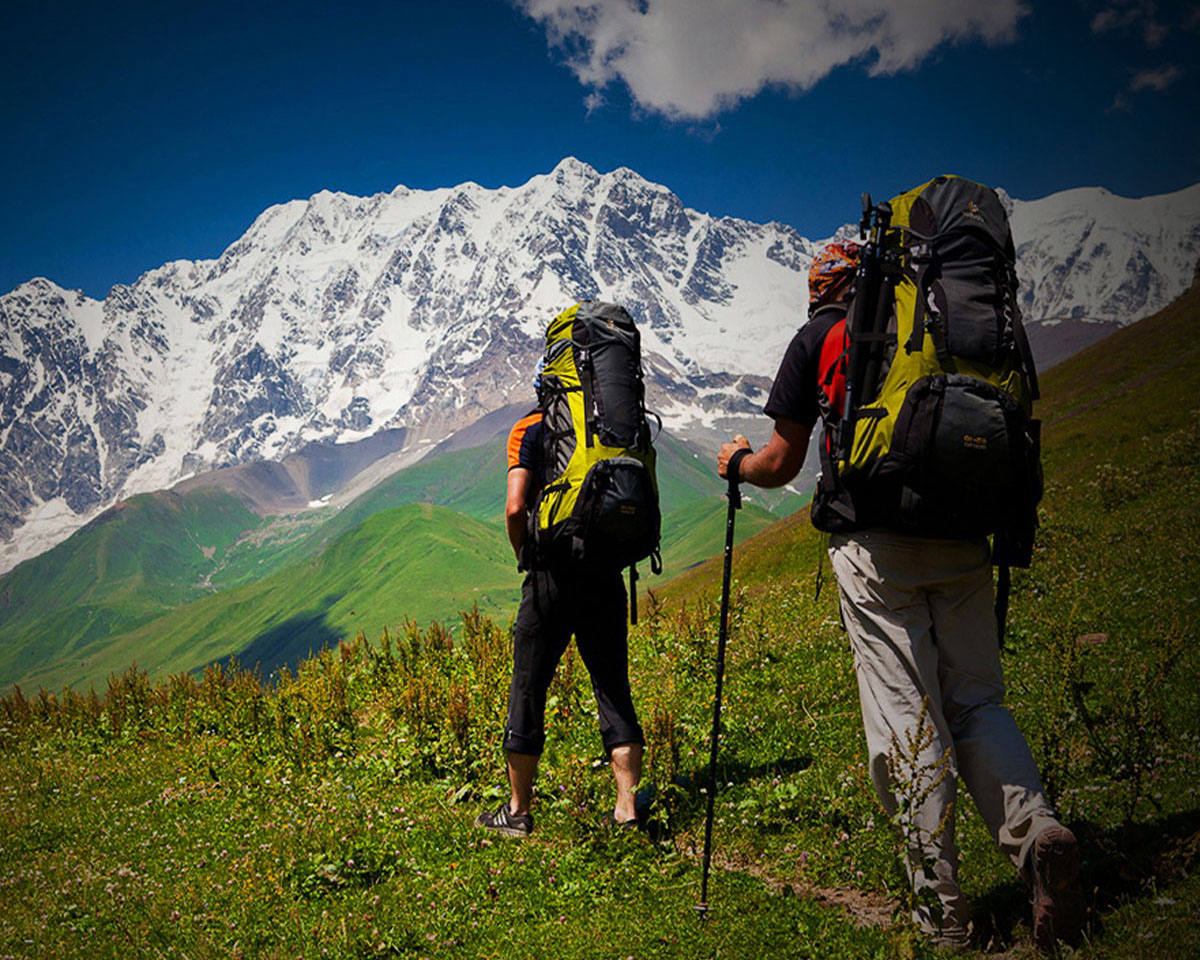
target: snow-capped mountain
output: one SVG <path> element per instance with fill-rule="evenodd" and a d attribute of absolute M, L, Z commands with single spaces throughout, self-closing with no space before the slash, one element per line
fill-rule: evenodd
<path fill-rule="evenodd" d="M 1103 189 L 1083 188 L 1064 191 L 1036 201 L 1013 200 L 1009 219 L 1017 249 L 1018 273 L 1022 282 L 1022 308 L 1028 320 L 1048 326 L 1067 320 L 1112 322 L 1123 326 L 1160 309 L 1188 288 L 1200 255 L 1200 184 L 1175 193 L 1138 199 L 1121 198 Z"/>
<path fill-rule="evenodd" d="M 1035 201 L 1011 200 L 1001 191 L 1008 205 L 1022 288 L 1022 309 L 1030 325 L 1030 340 L 1040 366 L 1048 367 L 1118 328 L 1159 310 L 1186 289 L 1200 256 L 1200 184 L 1172 194 L 1136 199 L 1121 198 L 1101 188 L 1072 189 Z"/>
<path fill-rule="evenodd" d="M 649 375 L 648 400 L 675 434 L 708 444 L 756 420 L 779 357 L 804 314 L 806 271 L 819 242 L 807 240 L 790 227 L 714 217 L 686 208 L 674 194 L 624 168 L 603 174 L 570 157 L 520 187 L 489 190 L 472 183 L 431 191 L 396 190 L 365 198 L 327 192 L 267 209 L 218 260 L 170 262 L 97 301 L 37 278 L 0 299 L 0 571 L 55 544 L 112 502 L 210 470 L 293 453 L 313 441 L 355 442 L 389 428 L 403 445 L 397 464 L 506 404 L 526 401 L 545 323 L 575 300 L 598 297 L 622 302 L 640 323 Z M 1200 186 L 1168 197 L 1127 202 L 1098 190 L 1071 191 L 1034 202 L 1012 201 L 1029 322 L 1068 316 L 1128 322 L 1159 308 L 1186 287 L 1200 247 Z"/>

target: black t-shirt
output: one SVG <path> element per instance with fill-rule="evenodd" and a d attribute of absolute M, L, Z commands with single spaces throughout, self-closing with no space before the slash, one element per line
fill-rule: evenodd
<path fill-rule="evenodd" d="M 799 422 L 811 431 L 820 416 L 819 403 L 818 365 L 824 340 L 830 331 L 845 315 L 844 307 L 836 308 L 821 308 L 794 336 L 786 350 L 764 409 L 765 414 L 776 420 L 781 417 Z"/>

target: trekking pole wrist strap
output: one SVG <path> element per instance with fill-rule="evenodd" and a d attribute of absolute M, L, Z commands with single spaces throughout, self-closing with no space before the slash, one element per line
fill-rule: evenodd
<path fill-rule="evenodd" d="M 728 498 L 735 508 L 741 508 L 741 500 L 739 485 L 741 481 L 740 468 L 741 461 L 752 452 L 749 448 L 738 448 L 730 457 L 726 469 L 728 484 Z"/>
<path fill-rule="evenodd" d="M 730 484 L 735 486 L 741 482 L 740 467 L 741 462 L 754 451 L 749 448 L 737 448 L 730 457 L 727 463 L 726 474 Z"/>

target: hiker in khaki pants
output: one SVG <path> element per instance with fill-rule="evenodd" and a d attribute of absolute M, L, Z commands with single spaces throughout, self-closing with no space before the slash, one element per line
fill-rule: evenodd
<path fill-rule="evenodd" d="M 934 539 L 874 528 L 832 536 L 829 550 L 840 591 L 841 610 L 853 652 L 874 787 L 888 815 L 897 813 L 899 790 L 915 797 L 932 787 L 906 818 L 910 878 L 919 901 L 913 920 L 944 947 L 969 945 L 968 905 L 957 883 L 958 860 L 952 808 L 961 775 L 994 839 L 1033 889 L 1033 934 L 1038 948 L 1052 950 L 1056 939 L 1071 940 L 1079 934 L 1083 910 L 1077 843 L 1069 830 L 1059 824 L 1046 797 L 1034 759 L 1010 712 L 1002 703 L 1004 687 L 993 601 L 990 549 L 986 539 Z M 764 410 L 776 423 L 766 447 L 737 459 L 741 479 L 762 487 L 779 487 L 795 478 L 803 464 L 810 433 L 819 416 L 823 383 L 828 389 L 843 353 L 845 302 L 852 285 L 859 247 L 837 242 L 817 255 L 810 274 L 810 319 L 789 344 Z M 892 783 L 887 760 L 895 745 L 916 744 L 911 767 L 924 771 L 924 784 Z M 720 448 L 717 471 L 723 478 L 732 455 L 750 445 L 741 435 Z M 943 755 L 949 767 L 936 785 Z M 932 877 L 919 865 L 932 861 Z"/>

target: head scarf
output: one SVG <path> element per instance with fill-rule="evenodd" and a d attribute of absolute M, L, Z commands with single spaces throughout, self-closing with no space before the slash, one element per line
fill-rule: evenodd
<path fill-rule="evenodd" d="M 859 257 L 860 245 L 850 240 L 829 243 L 813 259 L 809 274 L 810 310 L 834 302 L 848 291 L 849 284 L 857 268 Z"/>

